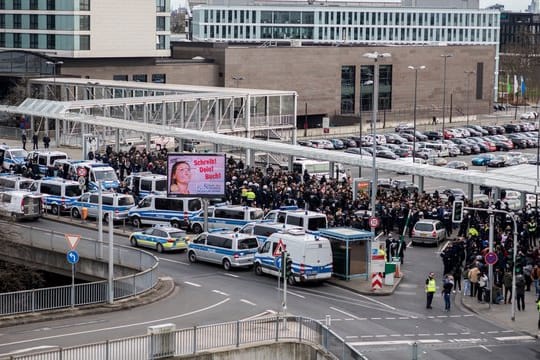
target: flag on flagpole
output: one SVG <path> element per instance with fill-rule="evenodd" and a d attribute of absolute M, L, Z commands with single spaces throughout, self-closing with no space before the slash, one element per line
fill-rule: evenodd
<path fill-rule="evenodd" d="M 511 94 L 512 92 L 512 86 L 510 80 L 509 74 L 507 74 L 507 85 L 506 83 L 507 87 L 507 95 Z"/>
<path fill-rule="evenodd" d="M 526 87 L 523 76 L 520 77 L 521 83 L 521 95 L 523 98 L 526 90 Z"/>
<path fill-rule="evenodd" d="M 517 75 L 514 75 L 514 94 L 518 94 L 519 92 L 519 86 L 518 82 Z"/>

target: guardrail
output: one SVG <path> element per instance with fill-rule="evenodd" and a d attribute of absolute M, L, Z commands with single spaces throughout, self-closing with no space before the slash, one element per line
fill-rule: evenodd
<path fill-rule="evenodd" d="M 65 348 L 55 347 L 51 349 L 34 351 L 26 354 L 19 353 L 5 354 L 6 357 L 0 356 L 0 360 L 6 359 L 15 360 L 92 360 L 96 359 L 105 360 L 151 360 L 171 357 L 195 355 L 213 351 L 224 350 L 233 351 L 243 345 L 261 345 L 287 341 L 312 344 L 319 347 L 324 351 L 342 360 L 350 360 L 367 359 L 357 350 L 348 344 L 338 335 L 330 329 L 317 321 L 302 317 L 288 316 L 282 317 L 278 316 L 257 319 L 243 320 L 175 330 L 173 324 L 160 325 L 149 328 L 149 334 Z"/>
<path fill-rule="evenodd" d="M 0 293 L 0 316 L 57 309 L 91 304 L 106 303 L 108 299 L 108 281 L 103 281 L 77 284 L 73 287 L 70 285 L 5 293 Z M 136 269 L 137 273 L 113 279 L 114 295 L 115 300 L 137 295 L 154 287 L 158 281 L 158 259 L 153 255 L 145 251 L 121 245 L 114 245 L 113 262 L 125 267 Z M 65 239 L 65 235 L 50 230 L 17 224 L 16 228 L 3 220 L 0 224 L 4 232 L 13 231 L 19 234 L 11 242 L 63 253 L 67 253 L 70 249 Z M 91 239 L 81 238 L 77 247 L 81 258 L 100 259 L 104 262 L 108 262 L 108 244 L 99 242 Z M 74 294 L 74 301 L 72 304 L 72 290 Z"/>

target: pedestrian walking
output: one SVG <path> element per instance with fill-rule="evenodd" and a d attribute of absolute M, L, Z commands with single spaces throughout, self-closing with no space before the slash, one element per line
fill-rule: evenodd
<path fill-rule="evenodd" d="M 432 309 L 432 303 L 434 295 L 436 291 L 436 286 L 435 273 L 431 272 L 425 282 L 426 300 L 426 308 L 428 309 Z"/>
<path fill-rule="evenodd" d="M 32 137 L 33 146 L 33 150 L 38 150 L 38 140 L 39 142 L 38 134 L 39 133 L 35 132 Z"/>
<path fill-rule="evenodd" d="M 49 133 L 45 133 L 44 138 L 43 136 L 43 141 L 44 147 L 45 149 L 49 149 L 50 141 L 51 140 L 48 134 Z"/>
<path fill-rule="evenodd" d="M 451 275 L 446 274 L 444 279 L 443 282 L 442 294 L 444 299 L 445 305 L 445 312 L 449 312 L 451 308 L 451 296 L 454 285 L 454 280 L 452 275 Z"/>
<path fill-rule="evenodd" d="M 516 300 L 518 311 L 525 311 L 525 286 L 526 286 L 524 277 L 522 274 L 518 274 L 516 278 Z"/>
<path fill-rule="evenodd" d="M 22 146 L 25 151 L 26 149 L 26 145 L 27 139 L 26 130 L 24 129 L 22 129 L 21 136 Z"/>

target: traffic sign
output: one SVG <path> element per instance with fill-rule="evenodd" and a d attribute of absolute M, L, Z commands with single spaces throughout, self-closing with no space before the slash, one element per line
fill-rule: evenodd
<path fill-rule="evenodd" d="M 67 256 L 67 260 L 70 264 L 74 264 L 78 262 L 79 260 L 79 256 L 78 252 L 74 250 L 71 250 L 67 253 L 66 258 Z"/>
<path fill-rule="evenodd" d="M 493 265 L 497 263 L 498 261 L 498 257 L 496 253 L 494 252 L 488 252 L 484 257 L 486 264 L 491 265 Z"/>
<path fill-rule="evenodd" d="M 83 177 L 87 176 L 87 172 L 86 168 L 82 167 L 78 167 L 77 170 L 77 174 L 79 177 Z"/>
<path fill-rule="evenodd" d="M 79 176 L 78 178 L 78 182 L 80 186 L 85 185 L 86 181 L 86 178 L 83 176 Z"/>
<path fill-rule="evenodd" d="M 372 228 L 377 228 L 379 226 L 380 222 L 379 223 L 379 218 L 374 216 L 371 216 L 369 219 L 369 226 Z"/>
<path fill-rule="evenodd" d="M 281 239 L 280 239 L 277 246 L 276 247 L 273 253 L 273 256 L 276 257 L 280 257 L 281 255 L 285 250 L 285 245 Z"/>
<path fill-rule="evenodd" d="M 372 290 L 381 289 L 382 287 L 382 274 L 378 272 L 376 273 L 372 273 L 372 280 L 371 287 L 372 285 Z"/>
<path fill-rule="evenodd" d="M 68 243 L 68 244 L 72 250 L 76 249 L 77 245 L 80 240 L 81 235 L 71 234 L 65 234 L 65 238 Z"/>

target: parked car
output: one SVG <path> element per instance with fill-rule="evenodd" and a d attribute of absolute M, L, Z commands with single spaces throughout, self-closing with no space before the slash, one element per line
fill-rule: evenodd
<path fill-rule="evenodd" d="M 447 160 L 443 158 L 437 157 L 433 157 L 428 159 L 427 158 L 426 164 L 436 166 L 443 166 L 447 165 Z"/>
<path fill-rule="evenodd" d="M 324 139 L 319 139 L 321 140 L 311 140 L 311 142 L 313 145 L 313 147 L 321 149 L 334 150 L 334 146 L 332 142 L 328 140 Z"/>
<path fill-rule="evenodd" d="M 504 124 L 503 126 L 505 130 L 505 133 L 510 133 L 521 132 L 521 128 L 519 124 L 513 124 L 509 123 L 511 124 Z"/>
<path fill-rule="evenodd" d="M 468 170 L 468 167 L 465 161 L 460 161 L 454 160 L 456 161 L 451 161 L 446 164 L 446 167 L 449 168 L 457 169 L 462 170 Z"/>
<path fill-rule="evenodd" d="M 332 144 L 334 148 L 334 149 L 339 150 L 346 148 L 344 142 L 340 139 L 335 138 L 333 139 L 329 139 L 329 140 Z"/>
<path fill-rule="evenodd" d="M 447 189 L 443 189 L 440 193 L 445 195 L 448 197 L 453 196 L 455 200 L 465 200 L 467 197 L 465 193 L 462 189 L 458 188 L 451 188 Z"/>
<path fill-rule="evenodd" d="M 395 160 L 400 158 L 400 157 L 390 150 L 381 150 L 376 152 L 376 156 L 378 157 Z"/>
<path fill-rule="evenodd" d="M 188 238 L 187 237 L 186 231 L 171 226 L 155 225 L 153 227 L 145 229 L 146 230 L 132 233 L 129 239 L 132 246 L 139 247 L 139 246 L 146 247 L 153 249 L 160 253 L 167 251 L 179 250 L 186 251 Z"/>
<path fill-rule="evenodd" d="M 538 117 L 538 113 L 533 111 L 529 111 L 531 112 L 527 112 L 520 114 L 520 119 L 529 120 L 533 120 L 537 118 Z"/>
<path fill-rule="evenodd" d="M 395 133 L 394 133 L 385 134 L 385 135 L 387 143 L 399 144 L 403 144 L 409 141 L 399 134 Z"/>
<path fill-rule="evenodd" d="M 478 136 L 487 135 L 489 134 L 487 130 L 483 129 L 481 126 L 477 125 L 468 125 L 467 128 L 471 128 L 482 134 Z"/>
<path fill-rule="evenodd" d="M 414 129 L 414 128 L 413 124 L 409 123 L 399 123 L 395 128 L 395 132 L 401 132 L 405 130 L 410 130 Z"/>
<path fill-rule="evenodd" d="M 496 155 L 494 158 L 489 161 L 488 160 L 487 166 L 490 167 L 505 167 L 508 159 L 507 156 L 503 155 Z"/>
<path fill-rule="evenodd" d="M 428 140 L 440 140 L 442 137 L 442 133 L 439 131 L 425 131 L 424 134 L 425 135 L 427 136 Z"/>
<path fill-rule="evenodd" d="M 338 139 L 341 140 L 346 148 L 354 147 L 358 147 L 358 145 L 354 139 L 352 138 L 342 138 Z"/>
<path fill-rule="evenodd" d="M 496 156 L 492 154 L 482 154 L 478 156 L 473 158 L 472 158 L 471 162 L 473 166 L 486 166 L 490 160 L 491 160 Z"/>

